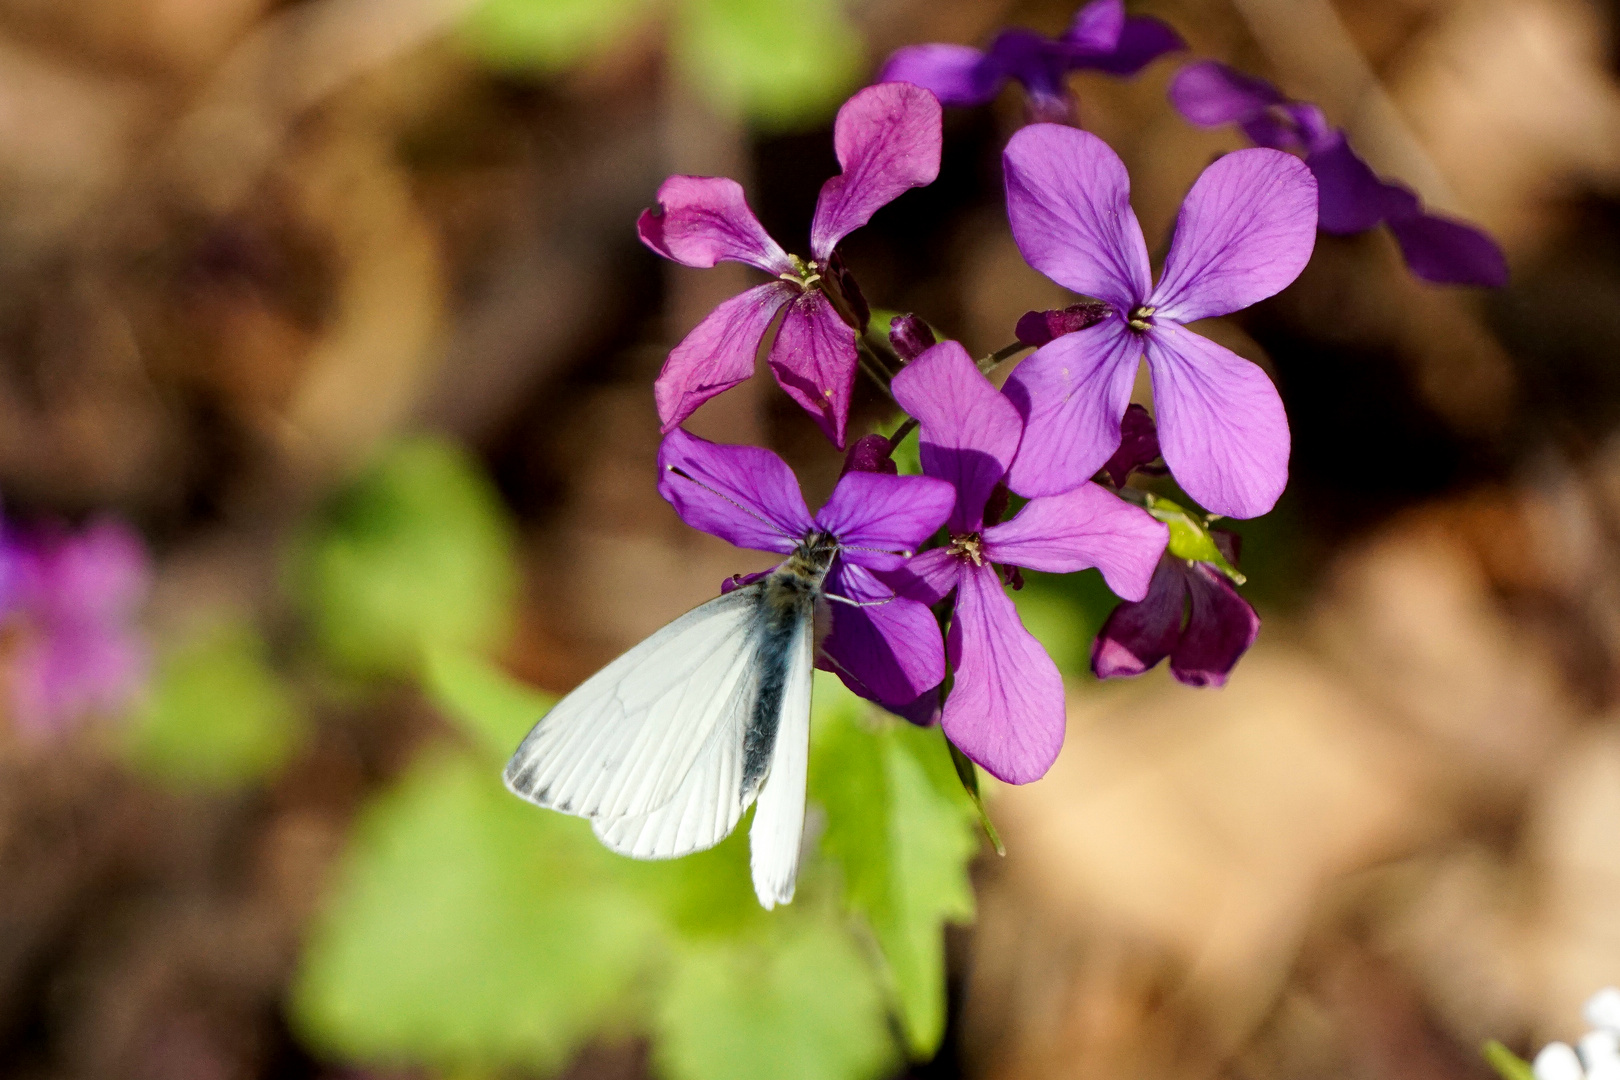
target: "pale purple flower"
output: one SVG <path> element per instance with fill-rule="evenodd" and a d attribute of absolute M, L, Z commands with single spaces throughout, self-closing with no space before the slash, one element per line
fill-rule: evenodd
<path fill-rule="evenodd" d="M 947 522 L 948 545 L 919 554 L 901 570 L 884 576 L 906 595 L 929 604 L 957 595 L 945 646 L 955 678 L 940 719 L 946 734 L 965 754 L 998 778 L 1017 784 L 1039 779 L 1055 760 L 1064 737 L 1065 715 L 1062 677 L 1041 644 L 1023 627 L 996 564 L 1064 574 L 1096 566 L 1116 594 L 1141 599 L 1169 535 L 1166 526 L 1094 484 L 1086 483 L 1062 494 L 1033 499 L 1010 521 L 986 524 L 985 508 L 1017 454 L 1023 426 L 1016 408 L 988 382 L 961 345 L 949 340 L 930 349 L 895 377 L 892 389 L 899 405 L 920 421 L 920 457 L 925 474 L 950 481 L 957 494 Z"/>
<path fill-rule="evenodd" d="M 823 184 L 811 228 L 809 262 L 789 255 L 763 230 L 735 180 L 712 177 L 672 176 L 658 190 L 658 208 L 643 213 L 637 225 L 641 240 L 659 254 L 690 267 L 708 268 L 725 259 L 745 263 L 771 274 L 774 281 L 754 287 L 717 307 L 671 352 L 655 384 L 655 396 L 664 433 L 677 428 L 700 404 L 752 376 L 761 344 L 775 327 L 766 359 L 783 391 L 808 410 L 832 441 L 842 449 L 857 363 L 857 325 L 864 322 L 863 303 L 844 275 L 835 250 L 841 239 L 868 221 L 875 212 L 907 190 L 931 183 L 938 174 L 942 142 L 941 108 L 932 94 L 913 85 L 891 84 L 864 88 L 843 104 L 835 123 L 835 149 L 843 172 Z"/>
<path fill-rule="evenodd" d="M 1054 40 L 1023 28 L 1004 29 L 985 51 L 967 46 L 941 43 L 905 47 L 892 54 L 879 76 L 879 82 L 907 82 L 930 89 L 945 106 L 981 105 L 993 99 L 1009 79 L 1019 82 L 1025 90 L 1032 119 L 1061 122 L 1070 118 L 1072 110 L 1067 85 L 1068 73 L 1079 70 L 1096 70 L 1118 76 L 1132 76 L 1160 55 L 1186 48 L 1178 33 L 1156 18 L 1126 15 L 1124 0 L 1094 0 L 1077 13 L 1067 30 Z"/>
<path fill-rule="evenodd" d="M 1184 489 L 1213 513 L 1250 518 L 1270 509 L 1286 484 L 1290 437 L 1282 403 L 1271 381 L 1255 364 L 1186 328 L 1185 323 L 1236 311 L 1284 289 L 1302 271 L 1314 246 L 1317 195 L 1314 177 L 1298 158 L 1272 149 L 1246 149 L 1223 156 L 1203 172 L 1181 207 L 1171 246 L 1157 285 L 1152 282 L 1146 245 L 1129 200 L 1129 179 L 1120 158 L 1096 135 L 1065 126 L 1037 123 L 1015 133 L 1003 156 L 1011 230 L 1027 262 L 1059 284 L 1110 304 L 1110 316 L 1088 329 L 1058 337 L 1018 365 L 1006 385 L 1026 421 L 1025 437 L 1008 482 L 1020 495 L 1050 495 L 1072 489 L 1092 477 L 1115 451 L 1140 360 L 1145 357 L 1151 372 L 1160 443 L 1165 461 Z"/>
<path fill-rule="evenodd" d="M 1242 74 L 1214 60 L 1189 64 L 1178 73 L 1169 90 L 1172 103 L 1189 121 L 1207 128 L 1236 123 L 1256 145 L 1300 153 L 1319 183 L 1319 227 L 1330 234 L 1350 236 L 1386 223 L 1395 238 L 1410 269 L 1416 276 L 1433 283 L 1502 287 L 1508 282 L 1508 269 L 1502 251 L 1489 236 L 1467 224 L 1425 211 L 1417 196 L 1401 184 L 1381 180 L 1351 148 L 1344 130 L 1331 127 L 1317 105 L 1289 100 L 1267 81 Z"/>
<path fill-rule="evenodd" d="M 1093 644 L 1091 663 L 1094 674 L 1102 679 L 1143 674 L 1168 656 L 1171 674 L 1181 683 L 1200 687 L 1224 685 L 1232 668 L 1253 644 L 1261 623 L 1253 608 L 1237 592 L 1229 578 L 1214 564 L 1178 558 L 1167 550 L 1153 574 L 1146 596 L 1135 602 L 1120 603 L 1108 617 Z M 1237 536 L 1223 530 L 1211 530 L 1211 536 L 1227 560 L 1236 566 L 1238 553 Z"/>
<path fill-rule="evenodd" d="M 7 701 L 13 724 L 34 736 L 55 733 L 88 716 L 120 714 L 146 679 L 147 651 L 135 620 L 151 584 L 147 553 L 138 535 L 121 523 L 104 518 L 76 533 L 57 528 L 7 529 L 4 544 L 6 607 L 13 643 L 6 661 Z"/>
<path fill-rule="evenodd" d="M 835 672 L 855 691 L 883 703 L 911 702 L 943 679 L 944 659 L 938 623 L 926 605 L 900 596 L 872 572 L 897 570 L 944 521 L 955 497 L 950 485 L 936 479 L 861 471 L 847 471 L 817 515 L 810 515 L 790 467 L 777 455 L 763 448 L 715 444 L 676 429 L 666 436 L 659 451 L 659 491 L 687 524 L 745 548 L 788 554 L 813 531 L 831 534 L 842 546 L 824 582 L 824 592 L 863 604 L 830 603 L 831 627 L 817 664 Z M 748 577 L 727 584 L 746 584 Z"/>

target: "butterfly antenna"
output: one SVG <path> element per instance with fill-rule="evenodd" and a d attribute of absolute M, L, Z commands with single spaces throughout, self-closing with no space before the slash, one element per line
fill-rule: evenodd
<path fill-rule="evenodd" d="M 666 468 L 673 474 L 693 483 L 713 495 L 729 503 L 744 513 L 768 527 L 771 531 L 790 539 L 780 528 L 777 524 L 767 519 L 715 488 L 702 482 L 677 466 L 671 465 Z"/>
<path fill-rule="evenodd" d="M 916 552 L 908 549 L 887 549 L 853 545 L 839 544 L 841 550 L 860 551 L 893 555 L 905 558 L 912 558 Z"/>

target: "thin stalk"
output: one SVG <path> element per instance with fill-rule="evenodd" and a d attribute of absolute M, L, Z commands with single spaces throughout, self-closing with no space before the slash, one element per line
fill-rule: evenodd
<path fill-rule="evenodd" d="M 1004 361 L 1031 347 L 1021 342 L 1014 342 L 978 360 L 978 366 L 981 372 L 988 373 Z"/>

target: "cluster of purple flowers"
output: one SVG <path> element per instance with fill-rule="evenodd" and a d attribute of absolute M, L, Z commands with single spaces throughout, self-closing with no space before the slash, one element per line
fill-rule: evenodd
<path fill-rule="evenodd" d="M 1239 594 L 1236 537 L 1211 526 L 1215 516 L 1251 518 L 1272 508 L 1286 484 L 1291 434 L 1279 394 L 1260 368 L 1189 328 L 1196 320 L 1237 312 L 1289 286 L 1310 260 L 1318 227 L 1340 233 L 1389 224 L 1416 272 L 1432 280 L 1498 282 L 1505 273 L 1494 244 L 1469 227 L 1424 214 L 1406 189 L 1379 181 L 1315 109 L 1217 65 L 1190 65 L 1175 82 L 1174 103 L 1197 123 L 1239 123 L 1257 145 L 1216 159 L 1187 193 L 1157 282 L 1132 208 L 1125 164 L 1099 137 L 1058 121 L 1073 115 L 1064 76 L 1077 68 L 1127 75 L 1184 43 L 1158 20 L 1126 17 L 1121 0 L 1094 0 L 1058 40 L 1008 29 L 985 51 L 945 44 L 905 48 L 838 112 L 834 140 L 841 171 L 820 190 L 807 259 L 789 254 L 763 230 L 734 180 L 671 176 L 639 223 L 640 238 L 660 255 L 694 268 L 732 259 L 773 277 L 718 307 L 671 352 L 655 387 L 664 433 L 660 490 L 689 524 L 750 548 L 786 553 L 813 530 L 834 535 L 841 553 L 825 585 L 835 603 L 818 662 L 864 696 L 919 723 L 939 722 L 955 746 L 998 778 L 1022 784 L 1045 774 L 1064 738 L 1063 686 L 1056 665 L 1025 628 L 1006 589 L 1021 587 L 1020 568 L 1061 574 L 1095 567 L 1122 600 L 1095 641 L 1091 667 L 1100 678 L 1140 674 L 1168 657 L 1173 676 L 1191 685 L 1220 685 L 1255 638 L 1260 620 Z M 978 362 L 913 315 L 894 319 L 885 342 L 837 246 L 890 200 L 937 177 L 942 145 L 942 106 L 987 102 L 1010 79 L 1025 86 L 1034 121 L 1010 138 L 1003 161 L 1010 231 L 1030 266 L 1086 299 L 1063 311 L 1031 312 L 1016 327 L 1017 344 Z M 709 443 L 679 429 L 698 405 L 749 377 L 762 352 L 776 380 L 842 450 L 857 371 L 878 379 L 906 415 L 894 438 L 870 434 L 849 445 L 844 474 L 825 507 L 812 517 L 785 462 L 765 449 Z M 1172 476 L 1208 513 L 1190 511 L 1129 478 Z M 899 476 L 891 451 L 915 428 L 923 477 Z M 1155 416 L 1129 400 L 1142 361 L 1150 369 Z M 1034 348 L 998 389 L 985 372 L 1020 348 Z"/>

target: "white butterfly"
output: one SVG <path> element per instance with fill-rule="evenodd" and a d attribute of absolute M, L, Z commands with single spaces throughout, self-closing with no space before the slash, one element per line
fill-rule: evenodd
<path fill-rule="evenodd" d="M 758 581 L 737 588 L 685 614 L 627 652 L 566 696 L 530 731 L 505 768 L 505 782 L 512 792 L 541 806 L 590 819 L 595 833 L 612 850 L 641 859 L 670 859 L 708 848 L 729 835 L 750 803 L 759 802 L 750 833 L 752 876 L 758 899 L 767 910 L 794 896 L 805 810 L 816 610 L 824 599 L 823 582 L 840 548 L 834 536 L 819 531 L 808 536 L 780 566 Z"/>

